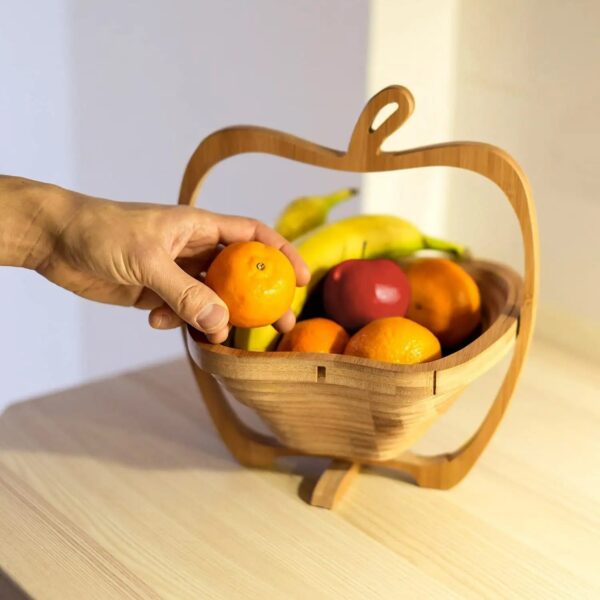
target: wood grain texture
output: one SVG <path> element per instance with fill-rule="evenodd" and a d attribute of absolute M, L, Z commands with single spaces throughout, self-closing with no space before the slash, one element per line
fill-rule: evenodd
<path fill-rule="evenodd" d="M 187 365 L 183 360 L 14 405 L 0 415 L 0 570 L 35 600 L 154 598 L 231 600 L 257 598 L 322 599 L 470 598 L 558 598 L 595 599 L 600 597 L 600 575 L 597 564 L 600 553 L 600 416 L 598 367 L 548 346 L 535 342 L 508 418 L 474 471 L 459 485 L 443 494 L 380 476 L 381 468 L 363 467 L 336 511 L 310 509 L 296 492 L 304 477 L 313 477 L 324 467 L 321 460 L 286 458 L 276 470 L 241 468 L 215 430 Z M 473 383 L 415 447 L 424 454 L 445 453 L 473 432 L 492 401 L 486 392 L 503 380 L 509 357 Z"/>
<path fill-rule="evenodd" d="M 396 437 L 394 446 L 377 427 L 377 414 L 357 408 L 354 422 L 349 422 L 350 412 L 341 410 L 341 394 L 336 402 L 321 406 L 319 413 L 323 426 L 316 431 L 315 403 L 324 393 L 326 383 L 310 391 L 314 402 L 301 407 L 300 394 L 297 403 L 289 402 L 293 415 L 283 409 L 271 410 L 277 400 L 270 401 L 266 389 L 257 390 L 254 380 L 262 378 L 264 371 L 250 353 L 236 354 L 234 363 L 220 348 L 203 348 L 199 356 L 192 344 L 188 344 L 194 371 L 212 416 L 231 451 L 246 464 L 252 464 L 256 456 L 261 464 L 281 453 L 296 451 L 346 457 L 359 461 L 388 461 L 393 468 L 403 468 L 413 475 L 420 486 L 450 488 L 462 479 L 478 459 L 503 417 L 513 392 L 528 349 L 533 329 L 538 286 L 538 247 L 536 218 L 531 192 L 525 175 L 516 162 L 504 151 L 488 144 L 473 142 L 456 142 L 396 152 L 381 151 L 382 143 L 409 118 L 414 108 L 414 98 L 403 86 L 390 86 L 377 94 L 369 101 L 357 121 L 346 152 L 330 149 L 279 131 L 249 126 L 232 127 L 215 132 L 202 141 L 188 162 L 180 190 L 179 203 L 193 205 L 205 177 L 216 164 L 232 156 L 253 152 L 265 153 L 320 167 L 357 172 L 377 172 L 434 166 L 444 166 L 465 169 L 490 179 L 503 191 L 517 216 L 524 244 L 524 280 L 517 306 L 509 316 L 518 320 L 516 343 L 511 364 L 494 402 L 479 428 L 468 441 L 453 452 L 435 457 L 421 457 L 411 453 L 398 456 L 408 446 L 399 439 L 415 441 L 410 435 Z M 432 413 L 431 396 L 444 396 L 469 384 L 466 374 L 477 376 L 501 356 L 489 345 L 481 344 L 481 357 L 470 355 L 471 366 L 458 365 L 437 380 L 437 370 L 430 367 L 414 366 L 405 370 L 380 367 L 369 376 L 361 364 L 345 362 L 347 375 L 339 384 L 349 389 L 361 384 L 375 401 L 390 391 L 390 377 L 405 380 L 401 383 L 400 404 L 409 386 L 422 403 L 422 421 L 417 418 L 420 413 L 415 400 L 413 432 L 423 433 Z M 254 407 L 271 425 L 280 442 L 261 440 L 245 427 L 237 425 L 219 390 L 206 381 L 212 372 L 243 402 Z M 267 382 L 288 381 L 287 388 L 300 390 L 314 380 L 314 365 L 307 359 L 270 355 Z M 379 112 L 391 103 L 396 108 L 376 129 L 373 124 Z M 239 364 L 235 376 L 226 376 L 222 371 Z M 342 373 L 342 361 L 337 360 L 332 373 Z M 339 443 L 339 431 L 346 425 L 345 441 Z M 249 377 L 239 377 L 245 362 L 248 368 Z M 337 424 L 328 430 L 327 421 Z M 330 375 L 328 383 L 338 383 Z M 253 456 L 241 458 L 248 451 Z M 363 435 L 370 426 L 370 435 Z"/>

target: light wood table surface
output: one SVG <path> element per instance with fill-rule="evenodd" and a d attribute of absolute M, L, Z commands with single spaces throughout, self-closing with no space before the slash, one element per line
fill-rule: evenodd
<path fill-rule="evenodd" d="M 483 458 L 461 484 L 449 491 L 426 490 L 370 469 L 360 475 L 336 512 L 310 507 L 305 500 L 310 481 L 325 466 L 323 461 L 292 459 L 277 472 L 250 471 L 233 462 L 212 428 L 186 363 L 182 360 L 11 406 L 0 418 L 0 567 L 4 574 L 0 597 L 20 597 L 17 588 L 37 599 L 215 598 L 232 599 L 357 598 L 600 598 L 600 374 L 597 367 L 536 341 L 507 417 Z M 451 449 L 473 430 L 490 402 L 507 362 L 479 381 L 429 432 L 418 450 Z"/>

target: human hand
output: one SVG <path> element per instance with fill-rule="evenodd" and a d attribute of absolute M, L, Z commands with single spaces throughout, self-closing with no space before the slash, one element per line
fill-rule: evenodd
<path fill-rule="evenodd" d="M 307 284 L 310 277 L 308 269 L 294 247 L 275 231 L 258 221 L 242 217 L 223 215 L 189 207 L 116 202 L 85 196 L 53 187 L 50 194 L 61 196 L 54 201 L 62 207 L 60 224 L 49 238 L 50 248 L 38 262 L 34 268 L 47 279 L 85 298 L 101 302 L 150 309 L 149 321 L 151 326 L 161 329 L 175 328 L 184 321 L 205 333 L 212 343 L 225 341 L 229 331 L 227 306 L 213 291 L 196 278 L 207 269 L 220 244 L 226 245 L 234 242 L 256 240 L 280 249 L 289 259 L 295 269 L 298 286 Z M 296 320 L 289 310 L 274 326 L 283 331 L 291 329 Z M 43 203 L 52 204 L 47 197 Z"/>

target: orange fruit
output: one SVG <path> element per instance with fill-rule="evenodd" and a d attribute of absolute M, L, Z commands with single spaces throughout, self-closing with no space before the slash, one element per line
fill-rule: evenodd
<path fill-rule="evenodd" d="M 284 334 L 278 346 L 278 351 L 310 352 L 331 353 L 342 354 L 349 339 L 347 332 L 338 324 L 331 320 L 323 318 L 314 318 L 299 322 L 295 325 L 294 329 L 289 332 Z"/>
<path fill-rule="evenodd" d="M 235 326 L 248 328 L 268 325 L 273 323 L 289 309 L 295 292 L 296 282 L 295 272 L 288 258 L 277 249 L 256 241 L 233 243 L 222 250 L 211 264 L 206 275 L 206 284 L 216 292 L 228 307 L 230 315 L 230 323 Z"/>
<path fill-rule="evenodd" d="M 429 330 L 415 322 L 403 317 L 388 317 L 375 320 L 366 325 L 351 337 L 346 347 L 344 354 L 363 357 L 381 361 L 399 364 L 412 364 L 426 362 L 439 358 L 441 354 L 441 349 L 439 341 Z"/>
<path fill-rule="evenodd" d="M 419 259 L 408 264 L 405 270 L 411 286 L 411 300 L 406 316 L 427 328 L 437 336 L 443 346 L 452 347 L 461 343 L 475 330 L 481 319 L 481 301 L 479 289 L 473 278 L 459 264 L 444 258 Z"/>

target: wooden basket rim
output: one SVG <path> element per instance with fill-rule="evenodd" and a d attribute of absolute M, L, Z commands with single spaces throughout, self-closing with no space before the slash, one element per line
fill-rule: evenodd
<path fill-rule="evenodd" d="M 520 275 L 511 267 L 492 261 L 472 259 L 464 264 L 473 268 L 479 268 L 503 279 L 507 284 L 507 296 L 498 316 L 483 333 L 459 350 L 434 361 L 412 365 L 398 365 L 367 358 L 338 354 L 283 352 L 274 351 L 254 352 L 212 344 L 198 340 L 189 326 L 185 336 L 203 352 L 230 358 L 239 358 L 259 362 L 281 361 L 318 362 L 325 366 L 359 366 L 370 370 L 399 374 L 410 374 L 446 371 L 465 364 L 503 337 L 519 317 L 519 311 L 523 298 L 523 281 Z M 514 332 L 518 333 L 518 325 Z"/>

